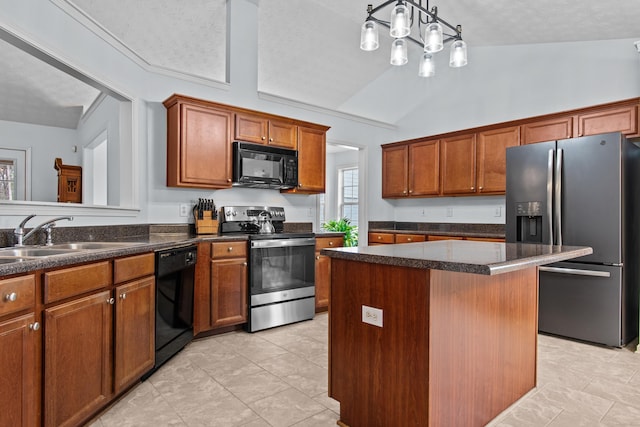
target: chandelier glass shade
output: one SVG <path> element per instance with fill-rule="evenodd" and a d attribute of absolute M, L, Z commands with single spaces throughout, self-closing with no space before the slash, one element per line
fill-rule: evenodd
<path fill-rule="evenodd" d="M 467 45 L 462 39 L 462 29 L 460 25 L 453 26 L 438 16 L 437 6 L 429 9 L 428 0 L 388 0 L 374 8 L 370 3 L 367 9 L 368 16 L 361 28 L 361 49 L 367 51 L 376 50 L 379 46 L 379 38 L 378 31 L 380 26 L 387 27 L 392 38 L 390 64 L 398 66 L 408 63 L 407 46 L 409 42 L 419 45 L 423 51 L 419 63 L 419 77 L 429 77 L 435 75 L 435 66 L 433 54 L 442 51 L 446 43 L 451 42 L 449 65 L 455 68 L 465 66 L 467 62 Z M 391 11 L 390 20 L 386 21 L 376 17 L 375 14 L 395 3 Z M 413 34 L 411 28 L 417 27 Z"/>

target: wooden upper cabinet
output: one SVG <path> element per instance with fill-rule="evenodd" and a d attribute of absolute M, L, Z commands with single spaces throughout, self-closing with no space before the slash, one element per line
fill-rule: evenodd
<path fill-rule="evenodd" d="M 382 147 L 382 198 L 406 197 L 408 193 L 408 154 L 409 150 L 407 145 L 399 145 L 401 146 Z"/>
<path fill-rule="evenodd" d="M 409 187 L 408 191 L 410 196 L 437 195 L 440 191 L 440 169 L 439 165 L 440 159 L 440 146 L 438 140 L 429 141 L 414 143 L 409 145 L 409 162 L 408 175 Z"/>
<path fill-rule="evenodd" d="M 488 194 L 500 194 L 506 192 L 506 149 L 509 147 L 518 146 L 520 139 L 520 126 L 505 128 L 481 132 L 477 133 L 477 150 L 476 154 L 477 176 L 477 193 Z"/>
<path fill-rule="evenodd" d="M 586 136 L 618 131 L 626 135 L 633 135 L 638 133 L 638 105 L 629 105 L 624 107 L 605 109 L 598 111 L 584 113 L 577 116 L 576 124 L 574 126 L 575 136 Z"/>
<path fill-rule="evenodd" d="M 174 187 L 215 188 L 230 188 L 232 180 L 232 146 L 233 112 L 186 101 L 179 101 L 171 104 L 173 97 L 165 102 L 168 115 L 167 154 L 167 186 Z"/>
<path fill-rule="evenodd" d="M 325 193 L 326 153 L 326 131 L 318 129 L 299 126 L 298 129 L 298 186 L 294 192 L 313 193 Z"/>
<path fill-rule="evenodd" d="M 573 136 L 573 117 L 560 117 L 557 118 L 530 123 L 525 124 L 521 126 L 521 143 L 522 145 L 542 142 L 553 141 L 570 138 Z"/>
<path fill-rule="evenodd" d="M 270 145 L 297 150 L 298 142 L 297 127 L 295 124 L 271 119 L 257 115 L 243 114 L 237 113 L 235 123 L 235 139 L 237 140 Z"/>
<path fill-rule="evenodd" d="M 476 133 L 441 139 L 440 147 L 441 153 L 442 194 L 447 195 L 470 193 L 475 192 L 476 186 Z"/>

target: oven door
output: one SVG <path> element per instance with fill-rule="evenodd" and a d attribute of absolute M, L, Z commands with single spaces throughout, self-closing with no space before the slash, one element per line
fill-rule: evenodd
<path fill-rule="evenodd" d="M 310 238 L 280 238 L 251 241 L 250 258 L 250 297 L 252 307 L 271 303 L 315 296 L 315 262 L 314 258 L 315 244 L 315 238 Z"/>

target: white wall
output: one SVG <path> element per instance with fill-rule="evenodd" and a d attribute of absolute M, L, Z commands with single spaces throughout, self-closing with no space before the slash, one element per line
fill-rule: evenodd
<path fill-rule="evenodd" d="M 230 0 L 230 84 L 206 84 L 147 71 L 136 64 L 49 1 L 20 2 L 0 0 L 0 25 L 13 30 L 93 78 L 134 99 L 135 138 L 140 142 L 137 153 L 120 153 L 120 162 L 131 162 L 140 173 L 129 182 L 120 184 L 120 193 L 129 191 L 140 198 L 140 210 L 131 216 L 110 215 L 103 211 L 77 212 L 73 225 L 145 222 L 186 222 L 187 218 L 180 217 L 178 205 L 201 197 L 212 198 L 219 204 L 275 204 L 285 206 L 289 221 L 312 221 L 315 214 L 315 196 L 282 195 L 275 191 L 236 189 L 212 191 L 168 188 L 164 185 L 166 161 L 166 113 L 161 103 L 173 93 L 177 93 L 332 126 L 326 137 L 331 141 L 352 143 L 366 148 L 369 220 L 436 221 L 467 222 L 503 222 L 504 218 L 495 217 L 495 207 L 503 206 L 503 198 L 461 198 L 406 200 L 382 200 L 381 195 L 381 155 L 380 144 L 409 138 L 612 101 L 640 96 L 640 61 L 631 41 L 613 41 L 586 43 L 535 45 L 523 47 L 470 47 L 469 66 L 459 70 L 440 69 L 434 81 L 416 83 L 411 79 L 393 79 L 390 73 L 364 90 L 378 101 L 369 105 L 385 105 L 381 84 L 404 93 L 411 93 L 415 112 L 399 119 L 394 128 L 312 107 L 275 100 L 257 93 L 257 0 Z M 18 216 L 1 215 L 0 227 L 14 227 Z M 453 207 L 453 217 L 446 216 L 446 207 Z M 360 94 L 357 99 L 367 102 L 368 97 Z M 418 90 L 425 90 L 422 101 Z"/>
<path fill-rule="evenodd" d="M 79 145 L 77 132 L 73 129 L 68 129 L 4 121 L 0 121 L 0 134 L 2 138 L 0 144 L 3 148 L 23 149 L 30 148 L 32 160 L 32 200 L 51 202 L 57 202 L 57 172 L 54 168 L 54 159 L 60 157 L 64 164 L 75 165 L 81 165 L 81 151 L 74 152 L 71 147 Z"/>

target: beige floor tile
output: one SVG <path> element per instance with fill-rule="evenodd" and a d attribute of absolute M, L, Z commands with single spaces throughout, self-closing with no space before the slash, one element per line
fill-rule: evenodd
<path fill-rule="evenodd" d="M 615 381 L 598 378 L 595 378 L 585 389 L 586 392 L 603 397 L 612 401 L 635 407 L 640 409 L 640 387 L 633 384 L 622 384 Z"/>
<path fill-rule="evenodd" d="M 267 371 L 261 370 L 258 372 L 235 377 L 233 381 L 229 381 L 225 386 L 229 391 L 242 401 L 246 403 L 250 403 L 275 394 L 290 388 L 290 385 Z"/>
<path fill-rule="evenodd" d="M 294 427 L 326 427 L 331 425 L 335 426 L 340 417 L 337 414 L 329 410 L 327 410 L 306 419 L 298 423 L 294 424 Z"/>
<path fill-rule="evenodd" d="M 629 406 L 616 402 L 606 415 L 605 415 L 601 421 L 601 425 L 611 427 L 616 426 L 623 427 L 636 426 L 640 425 L 640 408 Z"/>
<path fill-rule="evenodd" d="M 274 427 L 287 427 L 327 410 L 325 407 L 294 388 L 289 389 L 268 397 L 249 404 L 254 411 Z"/>
<path fill-rule="evenodd" d="M 324 392 L 318 395 L 313 397 L 313 399 L 327 408 L 339 415 L 340 411 L 340 402 L 328 396 L 328 393 Z"/>
<path fill-rule="evenodd" d="M 590 417 L 589 415 L 572 412 L 567 412 L 563 411 L 553 420 L 546 427 L 592 427 L 600 425 L 599 418 L 595 417 Z"/>

